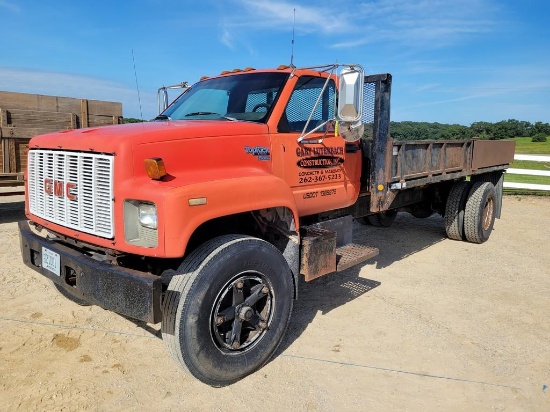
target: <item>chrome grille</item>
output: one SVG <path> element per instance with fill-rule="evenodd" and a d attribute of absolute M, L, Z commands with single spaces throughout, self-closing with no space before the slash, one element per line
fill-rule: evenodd
<path fill-rule="evenodd" d="M 28 157 L 28 179 L 29 207 L 31 213 L 46 220 L 83 232 L 107 238 L 113 238 L 114 234 L 113 211 L 113 156 L 109 155 L 47 150 L 30 150 Z"/>

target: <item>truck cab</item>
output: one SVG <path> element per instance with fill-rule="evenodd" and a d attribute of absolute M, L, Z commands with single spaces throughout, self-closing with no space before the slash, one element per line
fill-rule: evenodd
<path fill-rule="evenodd" d="M 230 122 L 248 122 L 267 126 L 263 137 L 257 136 L 254 143 L 244 146 L 244 153 L 256 161 L 257 167 L 284 181 L 292 192 L 298 217 L 351 205 L 357 198 L 359 191 L 359 181 L 361 158 L 358 141 L 346 149 L 346 142 L 335 133 L 335 112 L 337 93 L 337 76 L 328 72 L 312 70 L 297 70 L 285 65 L 274 71 L 263 71 L 249 70 L 227 73 L 217 77 L 205 79 L 184 93 L 158 117 L 157 121 L 200 120 L 214 120 Z M 306 133 L 310 133 L 306 139 L 299 140 Z"/>

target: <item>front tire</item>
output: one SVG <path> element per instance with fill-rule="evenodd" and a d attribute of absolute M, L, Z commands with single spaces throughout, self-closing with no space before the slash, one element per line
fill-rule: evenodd
<path fill-rule="evenodd" d="M 284 257 L 272 244 L 256 238 L 232 235 L 215 238 L 201 246 L 186 258 L 170 282 L 165 298 L 161 331 L 168 351 L 181 367 L 198 379 L 212 386 L 223 386 L 233 383 L 260 368 L 270 359 L 281 341 L 289 323 L 293 300 L 292 274 Z"/>

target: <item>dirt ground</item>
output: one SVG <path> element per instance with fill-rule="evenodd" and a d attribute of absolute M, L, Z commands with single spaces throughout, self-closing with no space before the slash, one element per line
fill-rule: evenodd
<path fill-rule="evenodd" d="M 229 387 L 213 389 L 184 374 L 169 358 L 157 333 L 159 325 L 140 325 L 97 307 L 80 307 L 60 296 L 48 281 L 24 266 L 20 258 L 17 221 L 24 218 L 22 197 L 0 198 L 0 234 L 3 238 L 0 257 L 0 401 L 2 411 L 55 410 L 63 411 L 182 410 L 234 411 L 245 410 L 337 411 L 344 410 L 507 410 L 550 411 L 550 272 L 549 257 L 550 197 L 504 197 L 503 218 L 495 223 L 495 229 L 488 243 L 477 245 L 446 239 L 441 216 L 420 220 L 401 213 L 390 229 L 357 226 L 357 240 L 380 248 L 381 255 L 361 266 L 302 285 L 286 338 L 274 359 L 258 372 Z"/>

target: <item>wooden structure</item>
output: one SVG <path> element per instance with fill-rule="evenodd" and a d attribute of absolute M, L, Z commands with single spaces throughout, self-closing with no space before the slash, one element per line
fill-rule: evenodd
<path fill-rule="evenodd" d="M 0 91 L 0 187 L 14 187 L 23 185 L 23 176 L 27 163 L 27 155 L 29 140 L 36 135 L 63 130 L 117 124 L 122 124 L 122 103 L 112 102 L 22 93 Z M 0 195 L 22 193 L 21 189 L 18 191 L 0 192 Z"/>

